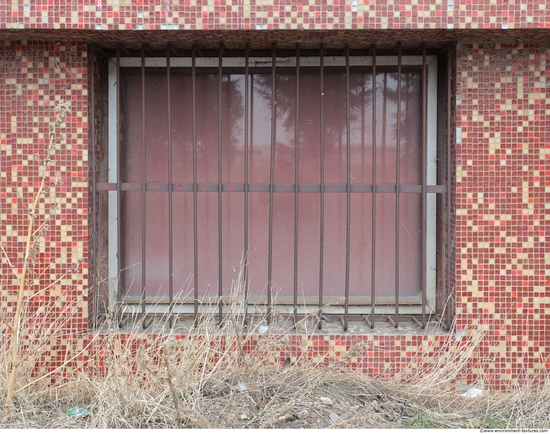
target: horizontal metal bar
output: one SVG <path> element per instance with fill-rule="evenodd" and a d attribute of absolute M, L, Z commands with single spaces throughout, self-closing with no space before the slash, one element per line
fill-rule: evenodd
<path fill-rule="evenodd" d="M 340 311 L 344 306 L 344 296 L 330 296 L 326 295 L 326 304 L 323 309 L 331 309 L 330 312 Z M 224 294 L 220 300 L 217 295 L 212 294 L 199 296 L 199 302 L 202 304 L 211 304 L 216 305 L 220 301 L 228 303 L 232 300 L 230 294 Z M 360 295 L 349 295 L 348 305 L 360 307 L 369 306 L 371 302 L 370 294 Z M 422 301 L 420 293 L 418 296 L 403 296 L 400 300 L 400 305 L 412 307 L 416 307 L 416 312 L 420 314 L 420 309 Z M 301 296 L 299 306 L 311 311 L 316 309 L 316 295 Z M 388 313 L 392 313 L 394 304 L 393 296 L 385 296 L 381 295 L 376 297 L 376 306 L 381 307 L 385 306 L 389 307 Z M 168 296 L 163 294 L 149 294 L 147 297 L 147 303 L 152 304 L 169 304 Z M 192 294 L 174 294 L 173 304 L 194 304 L 194 299 Z M 286 305 L 293 305 L 293 294 L 283 295 L 278 295 L 275 307 Z M 123 300 L 123 304 L 139 304 L 140 299 L 139 294 L 125 296 Z M 265 302 L 265 295 L 250 295 L 249 301 L 250 305 L 259 304 Z"/>
<path fill-rule="evenodd" d="M 193 299 L 186 302 L 177 300 L 173 306 L 173 315 L 194 313 Z M 148 315 L 158 314 L 159 315 L 165 315 L 168 301 L 159 301 L 155 300 L 148 303 L 147 310 Z M 204 313 L 215 314 L 218 310 L 218 302 L 208 300 L 199 302 L 197 313 Z M 273 310 L 277 315 L 289 315 L 293 313 L 294 308 L 291 300 L 284 304 L 278 301 Z M 365 315 L 365 307 L 369 307 L 368 303 L 353 304 L 351 301 L 348 307 L 349 316 Z M 420 304 L 401 304 L 401 315 L 420 315 Z M 328 315 L 343 315 L 344 306 L 337 306 L 331 305 L 323 307 L 323 315 L 326 319 Z M 135 315 L 137 309 L 140 305 L 126 301 L 121 309 L 121 314 L 131 315 Z M 390 314 L 394 309 L 393 305 L 387 305 L 379 304 L 377 300 L 377 316 Z M 298 304 L 297 309 L 298 315 L 310 315 L 315 311 L 314 306 Z M 247 305 L 246 312 L 251 315 L 258 314 L 258 305 L 251 303 Z M 228 303 L 230 300 L 224 299 L 221 303 Z M 262 300 L 257 303 L 264 303 Z M 231 315 L 231 313 L 225 313 Z"/>
<path fill-rule="evenodd" d="M 347 192 L 347 184 L 324 184 L 324 192 L 329 193 L 343 193 Z M 245 185 L 236 183 L 224 183 L 222 186 L 222 192 L 245 192 Z M 321 193 L 321 185 L 315 184 L 298 185 L 298 192 L 303 193 Z M 150 191 L 165 192 L 169 191 L 169 184 L 165 183 L 146 183 L 146 191 Z M 172 192 L 193 192 L 193 183 L 172 183 Z M 273 191 L 279 193 L 295 193 L 295 184 L 275 184 Z M 373 189 L 372 185 L 366 184 L 356 184 L 351 186 L 351 193 L 372 193 Z M 422 185 L 400 185 L 399 193 L 422 193 Z M 120 191 L 142 191 L 142 183 L 120 183 Z M 199 184 L 198 185 L 198 192 L 218 192 L 219 188 L 218 184 L 210 183 Z M 269 192 L 270 188 L 269 184 L 248 184 L 248 192 Z M 396 193 L 396 185 L 382 185 L 378 184 L 375 188 L 376 193 Z M 117 183 L 97 183 L 96 186 L 97 191 L 117 191 Z M 427 185 L 427 193 L 433 193 L 437 194 L 446 193 L 447 187 L 444 185 Z"/>

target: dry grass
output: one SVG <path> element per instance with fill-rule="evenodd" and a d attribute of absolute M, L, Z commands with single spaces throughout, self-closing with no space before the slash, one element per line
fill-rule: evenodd
<path fill-rule="evenodd" d="M 177 340 L 170 334 L 149 336 L 148 346 L 158 350 L 149 352 L 140 346 L 125 345 L 116 334 L 106 334 L 104 340 L 96 343 L 105 349 L 103 373 L 95 376 L 93 370 L 84 370 L 58 384 L 47 386 L 48 378 L 37 382 L 31 374 L 31 367 L 48 348 L 41 349 L 19 369 L 18 388 L 11 414 L 0 421 L 0 428 L 322 428 L 537 428 L 550 427 L 550 386 L 526 388 L 508 393 L 486 393 L 476 398 L 466 398 L 445 386 L 462 368 L 469 353 L 462 351 L 452 352 L 453 356 L 441 360 L 439 368 L 431 372 L 419 372 L 416 378 L 382 380 L 342 371 L 342 367 L 322 367 L 301 359 L 287 368 L 274 355 L 283 343 L 270 331 L 258 338 L 259 323 L 246 325 L 241 313 L 243 304 L 237 287 L 231 308 L 232 313 L 220 326 L 213 315 L 205 315 L 194 331 L 198 338 Z M 68 417 L 66 410 L 74 407 L 84 407 L 92 413 L 85 417 Z M 252 335 L 257 343 L 255 351 L 243 351 Z M 0 358 L 6 361 L 8 348 L 0 347 Z M 138 328 L 136 324 L 135 334 L 139 339 Z M 0 380 L 6 382 L 5 374 Z"/>
<path fill-rule="evenodd" d="M 179 356 L 168 353 L 160 364 L 140 353 L 132 355 L 129 351 L 109 358 L 106 375 L 95 379 L 85 374 L 58 386 L 32 388 L 16 396 L 14 411 L 0 422 L 2 428 L 285 428 L 319 428 L 323 427 L 360 428 L 394 428 L 399 427 L 438 428 L 537 428 L 550 427 L 550 387 L 539 390 L 523 390 L 512 394 L 498 393 L 485 394 L 478 398 L 467 399 L 450 390 L 429 390 L 416 384 L 403 384 L 396 381 L 372 379 L 360 375 L 300 364 L 285 369 L 277 363 L 268 363 L 234 352 L 225 352 L 217 363 L 208 370 L 204 368 L 205 362 L 217 349 L 199 342 L 184 347 Z M 64 411 L 74 406 L 85 407 L 91 411 L 90 417 L 69 418 Z"/>

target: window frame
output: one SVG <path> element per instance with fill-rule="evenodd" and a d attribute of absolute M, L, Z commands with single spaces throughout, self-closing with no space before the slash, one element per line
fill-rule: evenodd
<path fill-rule="evenodd" d="M 427 80 L 426 99 L 427 106 L 424 110 L 426 114 L 426 188 L 437 187 L 437 157 L 438 93 L 438 57 L 434 55 L 402 55 L 401 60 L 402 66 L 419 66 L 426 65 Z M 118 113 L 120 104 L 118 80 L 120 68 L 140 68 L 142 64 L 142 57 L 111 57 L 108 62 L 108 114 L 107 118 L 108 134 L 108 171 L 107 180 L 110 185 L 118 183 L 119 162 L 117 156 L 117 144 L 120 128 Z M 437 221 L 437 192 L 426 192 L 426 205 L 426 312 L 431 315 L 437 313 Z M 111 307 L 122 302 L 129 311 L 137 313 L 142 303 L 136 302 L 129 303 L 120 299 L 119 282 L 120 267 L 119 242 L 108 242 L 108 300 Z M 108 240 L 119 240 L 118 225 L 120 206 L 118 197 L 120 191 L 110 189 L 108 193 Z M 421 295 L 417 300 L 410 303 L 400 299 L 399 314 L 421 314 Z M 200 68 L 219 68 L 220 57 L 197 57 L 195 67 Z M 373 56 L 349 55 L 349 66 L 362 66 L 371 67 L 373 63 Z M 272 68 L 272 58 L 263 56 L 249 57 L 249 66 L 256 68 Z M 345 56 L 324 56 L 324 68 L 347 66 Z M 222 68 L 245 68 L 244 57 L 223 57 Z M 166 68 L 167 62 L 166 57 L 145 57 L 145 68 Z M 191 57 L 170 57 L 170 68 L 192 68 Z M 300 56 L 299 67 L 320 67 L 320 56 Z M 349 314 L 365 315 L 371 306 L 365 303 L 356 304 L 350 299 Z M 397 66 L 399 56 L 376 56 L 376 66 Z M 284 56 L 276 59 L 276 68 L 296 68 L 296 58 Z M 376 315 L 392 314 L 395 310 L 394 303 L 376 305 Z M 147 304 L 147 312 L 154 314 L 166 314 L 166 306 L 153 302 Z M 277 300 L 277 310 L 282 313 L 291 313 L 297 309 L 285 300 Z M 172 307 L 174 313 L 193 313 L 193 306 L 187 303 L 179 303 Z M 341 314 L 343 305 L 324 307 L 323 312 L 330 314 Z M 215 311 L 218 307 L 202 305 L 201 311 Z M 308 309 L 316 305 L 312 304 L 301 308 Z"/>

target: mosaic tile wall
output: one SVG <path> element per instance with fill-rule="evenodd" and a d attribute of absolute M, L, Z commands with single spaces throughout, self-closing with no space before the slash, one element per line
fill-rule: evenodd
<path fill-rule="evenodd" d="M 71 358 L 68 368 L 55 373 L 59 376 L 90 361 L 100 366 L 106 351 L 102 342 L 112 337 L 89 334 L 88 271 L 94 265 L 89 246 L 89 189 L 91 178 L 88 167 L 89 115 L 89 77 L 97 77 L 90 69 L 85 41 L 89 40 L 104 46 L 183 39 L 186 46 L 194 42 L 215 46 L 222 40 L 241 48 L 245 40 L 264 47 L 277 38 L 283 45 L 293 43 L 299 34 L 312 46 L 324 39 L 337 48 L 345 43 L 371 43 L 374 39 L 396 41 L 414 34 L 413 42 L 441 43 L 449 40 L 506 39 L 511 35 L 537 40 L 549 38 L 550 14 L 545 1 L 370 1 L 294 2 L 292 6 L 275 2 L 234 2 L 104 1 L 89 2 L 54 0 L 0 2 L 0 64 L 0 239 L 6 253 L 1 262 L 0 309 L 9 314 L 15 308 L 16 282 L 6 257 L 20 271 L 26 231 L 26 207 L 39 181 L 35 156 L 48 140 L 48 124 L 54 117 L 53 105 L 62 97 L 70 100 L 71 111 L 65 128 L 66 142 L 50 170 L 49 182 L 63 181 L 40 200 L 43 212 L 55 202 L 59 204 L 33 262 L 34 283 L 46 289 L 34 296 L 30 305 L 36 313 L 34 322 L 25 325 L 37 337 L 47 328 L 59 329 L 39 356 L 42 370 L 52 369 Z M 501 388 L 550 370 L 550 151 L 548 132 L 550 117 L 547 63 L 550 51 L 543 43 L 493 44 L 459 43 L 456 60 L 455 156 L 453 233 L 454 241 L 452 276 L 456 293 L 457 335 L 376 334 L 352 335 L 287 336 L 277 356 L 297 359 L 303 354 L 316 363 L 335 364 L 382 376 L 439 369 L 441 362 L 466 353 L 470 361 L 456 382 L 484 382 Z M 210 32 L 138 32 L 142 29 L 196 29 Z M 270 33 L 265 29 L 310 29 L 311 33 Z M 124 30 L 115 36 L 94 30 Z M 247 350 L 253 351 L 259 341 L 252 339 Z M 475 348 L 468 341 L 484 337 Z M 122 334 L 118 343 L 134 338 Z M 326 34 L 320 30 L 333 28 L 340 30 Z M 396 29 L 386 34 L 372 29 Z"/>
<path fill-rule="evenodd" d="M 547 63 L 550 59 L 550 49 L 536 45 L 521 45 L 482 44 L 461 46 L 457 60 L 456 121 L 456 269 L 457 329 L 474 328 L 485 331 L 489 337 L 486 346 L 487 356 L 496 357 L 500 366 L 495 372 L 505 377 L 515 377 L 524 372 L 532 374 L 548 356 L 550 349 L 550 212 L 550 132 L 550 111 Z"/>
<path fill-rule="evenodd" d="M 70 108 L 66 121 L 58 130 L 52 164 L 47 168 L 45 179 L 45 193 L 40 198 L 36 212 L 36 223 L 33 229 L 34 254 L 28 268 L 25 295 L 29 297 L 27 307 L 33 312 L 29 321 L 23 323 L 26 339 L 42 338 L 52 335 L 51 351 L 43 361 L 57 361 L 66 347 L 88 330 L 87 294 L 88 272 L 88 230 L 87 226 L 88 188 L 87 136 L 88 100 L 87 50 L 84 44 L 0 41 L 0 205 L 0 240 L 2 244 L 0 308 L 4 319 L 10 319 L 17 303 L 18 281 L 16 275 L 22 272 L 26 245 L 29 210 L 39 188 L 43 164 L 50 141 L 50 123 L 55 120 L 57 103 L 65 99 Z M 5 332 L 4 321 L 1 328 Z"/>
<path fill-rule="evenodd" d="M 192 0 L 97 0 L 93 1 L 51 0 L 22 1 L 2 0 L 0 4 L 0 28 L 15 29 L 23 28 L 115 30 L 188 30 L 235 29 L 254 30 L 277 29 L 394 29 L 407 28 L 440 29 L 464 28 L 485 29 L 550 28 L 550 13 L 546 0 L 512 1 L 494 0 L 335 0 L 328 2 L 302 0 L 290 2 L 260 0 L 250 1 Z"/>

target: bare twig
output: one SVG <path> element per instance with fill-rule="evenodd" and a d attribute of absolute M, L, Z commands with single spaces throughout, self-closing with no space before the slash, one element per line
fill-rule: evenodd
<path fill-rule="evenodd" d="M 18 277 L 19 283 L 18 296 L 15 314 L 11 328 L 12 333 L 11 346 L 11 369 L 6 394 L 6 399 L 4 409 L 4 416 L 9 415 L 11 408 L 11 404 L 15 386 L 17 371 L 20 338 L 19 333 L 22 309 L 23 309 L 26 279 L 28 268 L 31 257 L 31 250 L 33 243 L 33 235 L 36 216 L 35 212 L 42 195 L 46 182 L 47 168 L 52 162 L 51 158 L 54 152 L 57 130 L 65 120 L 65 116 L 67 111 L 67 104 L 62 100 L 57 107 L 57 115 L 55 121 L 50 126 L 50 136 L 49 145 L 47 151 L 47 156 L 43 162 L 40 185 L 35 195 L 31 206 L 29 210 L 25 253 L 23 261 L 23 268 L 21 273 Z"/>

